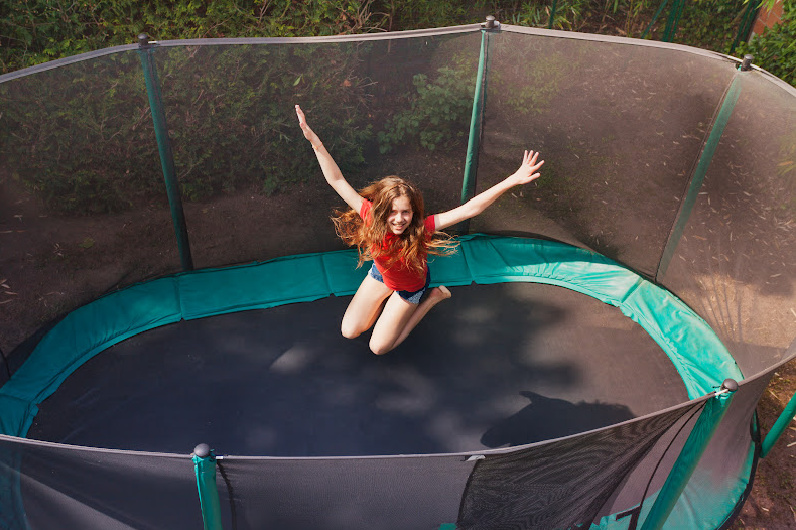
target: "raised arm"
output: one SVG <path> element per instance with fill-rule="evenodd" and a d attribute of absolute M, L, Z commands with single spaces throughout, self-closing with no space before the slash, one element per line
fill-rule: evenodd
<path fill-rule="evenodd" d="M 499 183 L 472 198 L 466 203 L 449 211 L 435 215 L 435 221 L 436 229 L 441 230 L 478 215 L 494 203 L 497 198 L 514 186 L 526 184 L 531 182 L 540 176 L 539 170 L 545 161 L 537 162 L 539 153 L 525 150 L 522 163 L 517 171 Z"/>
<path fill-rule="evenodd" d="M 306 139 L 310 142 L 315 153 L 324 176 L 327 182 L 355 212 L 359 213 L 361 209 L 364 198 L 347 182 L 335 161 L 325 148 L 316 133 L 313 132 L 306 122 L 306 118 L 299 105 L 295 105 L 296 113 L 299 121 L 299 125 Z"/>

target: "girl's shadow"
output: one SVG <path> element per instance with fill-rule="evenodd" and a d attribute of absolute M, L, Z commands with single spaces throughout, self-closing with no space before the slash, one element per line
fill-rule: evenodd
<path fill-rule="evenodd" d="M 548 398 L 531 391 L 523 391 L 519 393 L 530 400 L 531 404 L 487 430 L 481 438 L 481 442 L 488 447 L 514 446 L 552 439 L 595 429 L 629 420 L 635 417 L 627 406 L 601 403 L 591 403 L 581 402 L 574 404 L 561 399 Z"/>

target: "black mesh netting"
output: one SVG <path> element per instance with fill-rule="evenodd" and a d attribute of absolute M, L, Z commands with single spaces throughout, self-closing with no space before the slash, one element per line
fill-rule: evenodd
<path fill-rule="evenodd" d="M 634 422 L 546 445 L 516 451 L 503 455 L 491 455 L 478 462 L 466 490 L 457 526 L 463 529 L 489 528 L 494 529 L 522 528 L 535 529 L 567 528 L 579 525 L 589 525 L 618 487 L 661 436 L 692 409 L 686 406 L 642 421 Z"/>
<path fill-rule="evenodd" d="M 3 509 L 0 513 L 0 527 L 11 530 L 60 528 L 67 529 L 202 528 L 202 515 L 198 503 L 196 479 L 190 458 L 186 456 L 101 450 L 21 440 L 3 436 L 0 440 L 0 485 L 2 489 Z"/>

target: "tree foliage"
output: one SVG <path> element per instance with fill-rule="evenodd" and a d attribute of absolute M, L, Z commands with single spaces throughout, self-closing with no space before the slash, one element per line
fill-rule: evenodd
<path fill-rule="evenodd" d="M 412 143 L 431 150 L 466 141 L 476 68 L 453 52 L 447 65 L 420 66 L 407 77 L 413 81 L 388 109 L 370 108 L 372 84 L 360 68 L 370 52 L 366 43 L 348 43 L 338 46 L 196 46 L 162 47 L 156 54 L 178 179 L 185 199 L 195 200 L 243 189 L 272 194 L 310 174 L 314 164 L 295 128 L 294 103 L 312 102 L 313 126 L 333 143 L 335 157 L 345 169 L 362 165 L 365 150 L 376 145 L 384 153 Z M 124 211 L 137 203 L 162 199 L 162 179 L 139 53 L 126 51 L 68 65 L 0 84 L 0 158 L 14 161 L 10 176 L 39 195 L 56 212 L 77 214 Z M 495 13 L 500 20 L 527 25 L 547 25 L 550 12 L 542 2 L 524 0 L 508 6 L 499 1 L 431 0 L 267 0 L 255 3 L 233 0 L 142 3 L 131 0 L 22 0 L 0 3 L 0 65 L 5 72 L 73 54 L 128 43 L 143 31 L 160 40 L 178 38 L 324 35 L 451 25 L 482 20 L 484 13 Z M 796 6 L 788 4 L 784 21 L 740 50 L 755 55 L 757 64 L 796 85 Z M 502 90 L 519 115 L 544 106 L 547 98 L 557 91 L 567 68 L 552 54 L 534 64 L 533 78 L 518 86 L 508 85 Z M 585 30 L 595 19 L 595 5 L 581 0 L 562 0 L 553 22 L 554 27 Z M 603 21 L 613 17 L 649 19 L 659 0 L 606 0 L 596 6 Z M 723 44 L 734 29 L 730 22 L 712 23 L 702 15 L 681 26 L 682 37 Z M 699 3 L 732 20 L 742 0 L 705 0 Z M 637 24 L 616 25 L 626 34 Z M 701 26 L 720 28 L 716 34 Z"/>
<path fill-rule="evenodd" d="M 19 0 L 12 2 L 0 2 L 0 73 L 5 73 L 50 60 L 115 45 L 133 43 L 137 34 L 146 33 L 159 40 L 174 39 L 232 37 L 267 37 L 329 35 L 438 27 L 483 21 L 485 14 L 494 14 L 499 20 L 514 24 L 547 27 L 553 14 L 552 26 L 557 29 L 640 36 L 663 0 L 557 0 L 554 14 L 551 0 L 520 0 L 509 2 L 498 0 L 246 0 L 166 0 L 159 2 L 140 2 L 133 0 Z M 727 39 L 732 41 L 746 3 L 759 0 L 703 0 L 688 4 L 676 40 L 681 43 L 725 51 Z M 767 4 L 774 0 L 761 0 Z"/>
<path fill-rule="evenodd" d="M 184 46 L 158 49 L 155 56 L 177 174 L 184 197 L 193 202 L 219 193 L 249 189 L 270 194 L 301 180 L 315 165 L 295 125 L 294 103 L 313 102 L 313 126 L 322 133 L 344 169 L 363 162 L 362 149 L 372 135 L 367 118 L 366 80 L 356 74 L 366 44 L 350 43 L 344 46 L 317 45 L 285 46 Z M 162 199 L 163 186 L 158 153 L 139 52 L 132 50 L 74 63 L 0 84 L 0 158 L 10 161 L 11 177 L 38 194 L 54 212 L 80 214 L 123 211 L 139 203 Z"/>
<path fill-rule="evenodd" d="M 752 54 L 755 58 L 754 62 L 773 74 L 796 87 L 796 2 L 785 2 L 783 16 L 781 23 L 767 30 L 761 35 L 754 37 L 752 41 L 741 48 L 741 54 Z"/>

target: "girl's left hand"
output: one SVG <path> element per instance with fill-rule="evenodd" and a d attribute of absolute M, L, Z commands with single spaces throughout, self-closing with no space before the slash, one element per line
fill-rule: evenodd
<path fill-rule="evenodd" d="M 515 181 L 514 184 L 528 184 L 540 176 L 539 170 L 544 163 L 544 160 L 537 162 L 539 153 L 531 150 L 530 151 L 526 150 L 520 168 L 510 177 Z"/>

